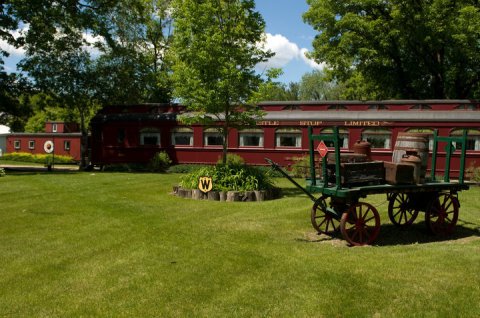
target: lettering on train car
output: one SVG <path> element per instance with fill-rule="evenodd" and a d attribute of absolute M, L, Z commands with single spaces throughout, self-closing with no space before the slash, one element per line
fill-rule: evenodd
<path fill-rule="evenodd" d="M 278 126 L 280 124 L 279 121 L 260 121 L 256 123 L 258 124 L 256 125 L 261 126 Z"/>
<path fill-rule="evenodd" d="M 373 126 L 378 127 L 376 126 L 381 126 L 381 122 L 379 121 L 345 121 L 344 124 L 346 126 Z"/>
<path fill-rule="evenodd" d="M 323 121 L 300 121 L 299 124 L 301 126 L 319 126 L 323 125 Z"/>

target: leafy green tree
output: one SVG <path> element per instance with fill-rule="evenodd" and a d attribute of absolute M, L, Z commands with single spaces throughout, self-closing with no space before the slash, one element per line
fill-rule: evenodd
<path fill-rule="evenodd" d="M 170 13 L 170 0 L 125 0 L 117 2 L 116 6 L 112 8 L 111 13 L 102 21 L 108 28 L 109 36 L 115 40 L 96 44 L 103 54 L 96 60 L 98 75 L 103 80 L 102 89 L 103 99 L 111 103 L 165 102 L 170 102 L 172 86 L 170 78 L 171 68 L 167 55 L 172 38 L 172 19 Z"/>
<path fill-rule="evenodd" d="M 334 81 L 329 80 L 328 76 L 322 71 L 317 70 L 309 73 L 304 74 L 299 85 L 299 91 L 300 99 L 305 100 L 336 100 L 341 99 L 342 87 Z"/>
<path fill-rule="evenodd" d="M 450 1 L 442 0 L 408 1 L 398 0 L 389 1 L 373 0 L 338 1 L 334 0 L 306 0 L 310 6 L 303 19 L 319 32 L 313 43 L 314 49 L 311 55 L 318 63 L 324 62 L 329 66 L 338 81 L 356 85 L 365 90 L 359 95 L 376 98 L 467 98 L 478 97 L 480 78 L 480 10 L 477 0 Z M 359 80 L 365 81 L 360 86 Z"/>
<path fill-rule="evenodd" d="M 272 68 L 267 70 L 266 71 L 264 77 L 265 77 L 264 81 L 259 85 L 258 89 L 252 96 L 250 102 L 253 103 L 257 103 L 261 101 L 281 101 L 286 100 L 286 89 L 285 85 L 275 80 L 284 73 L 281 68 Z"/>
<path fill-rule="evenodd" d="M 265 22 L 259 13 L 255 11 L 255 4 L 253 0 L 172 0 L 175 35 L 172 47 L 173 62 L 174 95 L 196 115 L 183 119 L 187 122 L 200 122 L 206 125 L 214 125 L 219 128 L 223 136 L 223 162 L 226 162 L 229 130 L 233 127 L 239 127 L 254 123 L 254 118 L 261 113 L 247 103 L 262 81 L 260 75 L 255 73 L 255 65 L 273 55 L 257 46 L 263 40 L 264 34 Z M 221 121 L 222 125 L 217 126 Z"/>

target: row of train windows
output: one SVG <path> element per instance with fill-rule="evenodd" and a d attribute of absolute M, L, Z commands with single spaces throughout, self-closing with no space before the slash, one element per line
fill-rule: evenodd
<path fill-rule="evenodd" d="M 14 148 L 15 150 L 19 150 L 23 147 L 22 146 L 21 140 L 14 140 Z M 28 143 L 28 149 L 30 150 L 34 150 L 36 147 L 36 141 L 34 140 L 29 140 Z M 70 150 L 71 146 L 71 141 L 67 140 L 64 140 L 64 150 Z"/>
<path fill-rule="evenodd" d="M 275 147 L 302 148 L 302 133 L 300 129 L 294 128 L 282 128 L 275 131 Z M 365 129 L 362 133 L 362 139 L 369 141 L 374 149 L 392 149 L 392 136 L 391 131 L 384 129 Z M 239 147 L 264 147 L 264 137 L 263 130 L 259 129 L 247 129 L 239 131 Z M 172 131 L 171 138 L 172 145 L 179 146 L 193 146 L 193 130 L 189 128 L 177 128 Z M 223 145 L 223 137 L 219 131 L 214 129 L 205 129 L 203 136 L 204 146 L 219 146 Z M 160 146 L 160 131 L 142 131 L 140 135 L 140 144 L 145 145 Z M 480 150 L 480 130 L 468 130 L 467 150 Z M 347 129 L 339 129 L 340 144 L 342 148 L 348 148 L 349 144 L 349 134 Z M 433 147 L 433 130 L 429 129 L 410 129 L 409 132 L 421 133 L 425 133 L 429 135 L 429 145 L 430 151 Z M 460 135 L 464 130 L 454 130 L 450 135 Z M 320 133 L 332 133 L 333 130 L 327 128 Z M 327 143 L 327 146 L 333 147 L 333 143 Z M 119 142 L 123 142 L 124 135 L 121 139 Z"/>

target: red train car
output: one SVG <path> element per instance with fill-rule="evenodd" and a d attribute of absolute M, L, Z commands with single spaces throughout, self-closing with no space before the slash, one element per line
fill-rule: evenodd
<path fill-rule="evenodd" d="M 468 129 L 468 156 L 467 166 L 480 164 L 480 102 L 468 100 L 395 100 L 390 101 L 308 101 L 262 102 L 257 105 L 265 111 L 265 117 L 257 122 L 255 127 L 250 127 L 240 130 L 232 129 L 229 136 L 228 144 L 229 152 L 242 156 L 247 163 L 265 165 L 264 158 L 268 157 L 282 165 L 291 165 L 297 158 L 308 154 L 308 138 L 307 127 L 311 125 L 316 133 L 331 131 L 333 126 L 339 126 L 343 145 L 342 151 L 349 151 L 357 140 L 368 140 L 372 145 L 373 159 L 390 161 L 398 132 L 420 132 L 432 135 L 434 128 L 443 136 L 460 134 L 464 129 Z M 214 163 L 221 157 L 223 138 L 214 128 L 207 128 L 200 125 L 186 126 L 177 120 L 177 115 L 187 112 L 183 106 L 174 104 L 145 104 L 128 106 L 112 106 L 104 108 L 91 120 L 92 144 L 92 165 L 104 165 L 118 163 L 147 163 L 158 151 L 166 151 L 175 163 Z M 444 169 L 442 158 L 446 153 L 440 148 L 438 170 Z M 459 166 L 458 157 L 454 157 L 451 168 L 454 175 Z"/>
<path fill-rule="evenodd" d="M 49 154 L 69 156 L 73 158 L 76 162 L 80 160 L 80 146 L 81 134 L 79 131 L 78 125 L 74 123 L 56 122 L 47 122 L 46 124 L 44 133 L 11 133 L 7 135 L 6 148 L 7 153 L 19 152 L 35 154 Z"/>

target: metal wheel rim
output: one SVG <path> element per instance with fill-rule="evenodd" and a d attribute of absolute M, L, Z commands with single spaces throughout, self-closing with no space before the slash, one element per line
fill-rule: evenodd
<path fill-rule="evenodd" d="M 408 194 L 404 193 L 395 193 L 389 201 L 388 211 L 388 215 L 391 221 L 395 226 L 402 227 L 407 227 L 411 225 L 417 217 L 419 213 L 418 209 L 416 209 L 409 207 L 409 202 L 411 198 Z"/>
<path fill-rule="evenodd" d="M 450 194 L 439 194 L 436 198 L 432 200 L 426 213 L 425 218 L 426 224 L 431 233 L 443 236 L 451 234 L 454 230 L 455 227 L 458 220 L 459 206 L 458 199 Z"/>
<path fill-rule="evenodd" d="M 316 200 L 312 208 L 311 213 L 311 221 L 312 225 L 319 234 L 334 235 L 340 228 L 339 221 L 334 218 L 329 214 L 325 212 L 327 207 L 326 196 L 323 196 Z"/>
<path fill-rule="evenodd" d="M 354 246 L 361 246 L 370 244 L 374 242 L 378 235 L 380 230 L 380 217 L 375 207 L 370 204 L 364 202 L 360 202 L 351 206 L 347 212 L 343 213 L 340 224 L 341 231 L 343 236 L 347 242 Z"/>

